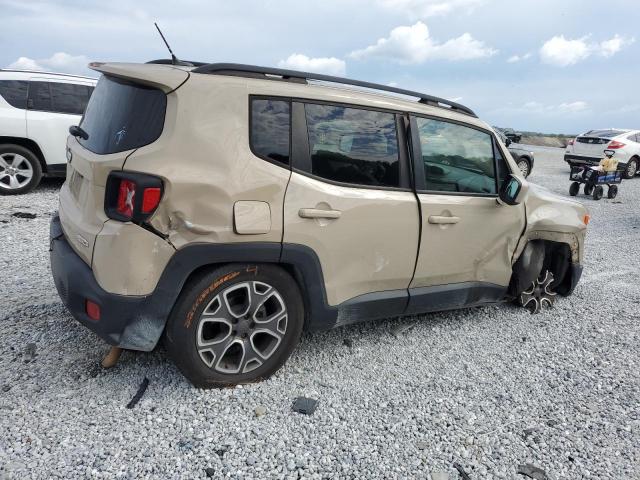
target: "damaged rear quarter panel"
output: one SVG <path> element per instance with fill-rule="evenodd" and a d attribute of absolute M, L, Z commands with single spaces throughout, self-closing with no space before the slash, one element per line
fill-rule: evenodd
<path fill-rule="evenodd" d="M 271 229 L 266 233 L 255 235 L 255 241 L 280 242 L 282 237 L 282 214 L 285 189 L 290 176 L 289 170 L 258 158 L 250 151 L 249 142 L 248 94 L 246 80 L 236 77 L 193 74 L 183 86 L 168 96 L 168 104 L 176 104 L 170 118 L 168 113 L 163 134 L 157 142 L 134 152 L 127 161 L 124 169 L 162 176 L 166 188 L 160 206 L 149 222 L 177 248 L 196 242 L 227 243 L 247 241 L 247 235 L 238 235 L 234 230 L 233 212 L 235 202 L 244 200 L 267 202 L 271 213 Z"/>

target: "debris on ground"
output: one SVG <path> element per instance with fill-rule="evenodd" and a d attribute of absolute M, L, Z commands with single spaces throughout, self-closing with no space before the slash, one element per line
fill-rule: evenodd
<path fill-rule="evenodd" d="M 215 469 L 211 467 L 207 467 L 205 470 L 205 473 L 208 478 L 213 478 L 215 475 L 216 471 Z"/>
<path fill-rule="evenodd" d="M 254 411 L 255 412 L 255 416 L 258 417 L 264 416 L 267 412 L 267 409 L 263 406 L 257 406 Z"/>
<path fill-rule="evenodd" d="M 112 346 L 109 351 L 107 355 L 102 359 L 101 366 L 105 369 L 109 369 L 116 365 L 122 353 L 122 349 L 118 347 Z"/>
<path fill-rule="evenodd" d="M 353 347 L 353 340 L 349 338 L 345 338 L 343 341 L 343 344 L 348 347 L 351 348 Z"/>
<path fill-rule="evenodd" d="M 406 332 L 412 328 L 420 322 L 413 322 L 408 324 L 404 323 L 400 324 L 396 326 L 391 329 L 391 334 L 395 337 L 397 338 L 402 334 Z"/>
<path fill-rule="evenodd" d="M 549 480 L 549 478 L 544 470 L 529 464 L 527 464 L 518 466 L 517 474 L 526 476 L 535 480 Z"/>
<path fill-rule="evenodd" d="M 294 411 L 307 415 L 313 414 L 316 409 L 319 402 L 318 400 L 313 399 L 305 397 L 297 397 L 294 402 L 292 407 Z"/>
<path fill-rule="evenodd" d="M 447 472 L 441 471 L 433 471 L 435 472 L 431 472 L 431 480 L 449 480 L 449 475 Z"/>
<path fill-rule="evenodd" d="M 29 219 L 33 219 L 37 217 L 37 215 L 33 213 L 25 212 L 16 212 L 12 213 L 12 216 L 16 218 Z"/>
<path fill-rule="evenodd" d="M 35 343 L 28 343 L 25 348 L 25 353 L 26 357 L 30 360 L 33 360 L 36 356 L 37 347 Z"/>
<path fill-rule="evenodd" d="M 454 462 L 453 465 L 454 468 L 459 472 L 460 476 L 463 480 L 471 480 L 470 476 L 467 474 L 463 467 L 459 464 Z"/>
<path fill-rule="evenodd" d="M 3 384 L 2 391 L 6 393 L 7 392 L 12 389 L 11 385 L 7 384 L 5 384 L 4 386 Z"/>
<path fill-rule="evenodd" d="M 127 409 L 131 409 L 135 407 L 135 406 L 140 400 L 144 394 L 147 389 L 149 382 L 148 378 L 145 377 L 142 382 L 138 390 L 126 407 Z"/>

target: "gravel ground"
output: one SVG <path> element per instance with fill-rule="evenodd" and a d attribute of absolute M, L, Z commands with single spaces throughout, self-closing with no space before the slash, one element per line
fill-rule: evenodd
<path fill-rule="evenodd" d="M 472 479 L 519 478 L 517 466 L 528 463 L 544 470 L 550 479 L 640 479 L 640 305 L 639 266 L 640 219 L 637 203 L 640 193 L 640 178 L 623 182 L 616 201 L 578 197 L 591 211 L 583 279 L 572 297 L 560 299 L 554 308 L 535 316 L 513 306 L 503 305 L 362 324 L 319 334 L 306 334 L 289 363 L 271 379 L 259 384 L 223 390 L 197 391 L 182 377 L 160 349 L 152 353 L 125 352 L 116 368 L 104 372 L 97 366 L 107 347 L 68 315 L 57 297 L 48 266 L 48 222 L 57 207 L 57 182 L 49 182 L 30 195 L 0 198 L 0 263 L 3 293 L 0 299 L 0 478 L 203 478 L 207 476 L 241 478 L 463 478 L 453 466 L 456 461 Z M 539 148 L 531 180 L 567 196 L 569 181 L 561 150 Z M 300 394 L 319 399 L 319 407 L 311 417 L 291 412 L 291 401 Z M 134 409 L 125 408 L 146 376 L 150 381 L 148 390 Z M 35 212 L 35 220 L 13 217 L 14 212 Z M 256 407 L 267 409 L 264 415 L 256 416 Z"/>

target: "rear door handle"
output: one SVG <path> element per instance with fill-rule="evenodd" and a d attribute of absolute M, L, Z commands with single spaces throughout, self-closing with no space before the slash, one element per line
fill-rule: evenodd
<path fill-rule="evenodd" d="M 337 219 L 341 217 L 341 211 L 337 210 L 327 210 L 312 208 L 303 208 L 299 210 L 299 217 L 304 218 L 318 218 L 333 219 Z"/>
<path fill-rule="evenodd" d="M 433 215 L 428 217 L 428 222 L 431 224 L 455 224 L 459 222 L 460 221 L 460 217 L 450 216 L 433 216 Z"/>

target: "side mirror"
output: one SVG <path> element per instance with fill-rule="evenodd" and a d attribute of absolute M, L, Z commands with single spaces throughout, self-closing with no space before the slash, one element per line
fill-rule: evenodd
<path fill-rule="evenodd" d="M 85 140 L 86 140 L 90 137 L 89 136 L 81 127 L 73 125 L 75 126 L 69 126 L 69 134 L 75 137 L 79 137 Z"/>
<path fill-rule="evenodd" d="M 499 203 L 507 205 L 516 205 L 522 203 L 526 198 L 528 191 L 528 185 L 527 181 L 512 174 L 510 174 L 505 180 L 499 192 Z"/>
<path fill-rule="evenodd" d="M 506 138 L 505 141 L 505 146 L 509 147 L 512 142 L 512 140 L 508 138 Z"/>

